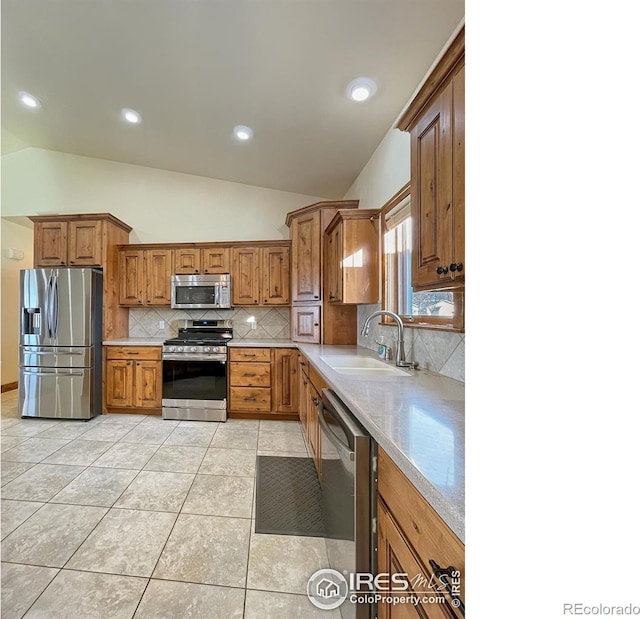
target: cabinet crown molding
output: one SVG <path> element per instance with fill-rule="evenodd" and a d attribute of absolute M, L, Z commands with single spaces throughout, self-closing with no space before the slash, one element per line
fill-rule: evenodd
<path fill-rule="evenodd" d="M 464 26 L 454 40 L 447 49 L 441 59 L 427 78 L 417 94 L 409 105 L 407 109 L 398 121 L 395 127 L 403 131 L 410 131 L 421 117 L 433 97 L 438 91 L 459 61 L 464 58 L 465 52 L 465 29 Z"/>
<path fill-rule="evenodd" d="M 292 219 L 301 215 L 307 214 L 324 208 L 341 209 L 357 209 L 359 204 L 359 200 L 342 200 L 340 201 L 321 201 L 298 209 L 287 214 L 286 221 L 286 225 L 290 228 Z"/>
<path fill-rule="evenodd" d="M 75 214 L 62 214 L 38 215 L 28 216 L 28 219 L 35 223 L 69 221 L 88 221 L 103 220 L 108 221 L 128 232 L 132 231 L 132 227 L 122 221 L 110 213 L 77 213 Z"/>

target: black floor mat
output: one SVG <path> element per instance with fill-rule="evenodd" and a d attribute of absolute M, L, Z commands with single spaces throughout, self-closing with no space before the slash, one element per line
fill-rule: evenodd
<path fill-rule="evenodd" d="M 256 479 L 257 486 L 256 499 L 256 516 L 255 533 L 324 537 L 324 528 L 322 516 L 321 489 L 313 462 L 310 458 L 257 456 Z"/>

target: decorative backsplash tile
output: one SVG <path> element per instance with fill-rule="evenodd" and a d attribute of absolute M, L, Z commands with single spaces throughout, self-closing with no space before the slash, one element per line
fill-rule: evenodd
<path fill-rule="evenodd" d="M 417 361 L 420 366 L 448 377 L 464 382 L 465 378 L 465 335 L 425 329 L 415 329 L 409 328 L 404 330 L 405 346 L 405 355 L 407 360 L 412 362 Z M 392 347 L 394 356 L 397 345 L 397 329 L 395 325 L 383 326 L 375 318 L 372 322 L 369 335 L 365 337 L 360 333 L 367 316 L 381 308 L 380 304 L 358 305 L 358 345 L 377 351 L 376 341 L 383 335 L 385 344 Z"/>
<path fill-rule="evenodd" d="M 233 320 L 234 338 L 239 339 L 251 339 L 290 338 L 290 308 L 241 308 L 221 310 L 175 310 L 167 308 L 131 308 L 129 312 L 129 337 L 176 337 L 179 327 L 183 326 L 185 320 L 192 319 L 226 319 Z M 252 315 L 255 319 L 258 328 L 252 329 L 249 320 Z M 164 321 L 164 329 L 160 329 L 160 321 Z"/>

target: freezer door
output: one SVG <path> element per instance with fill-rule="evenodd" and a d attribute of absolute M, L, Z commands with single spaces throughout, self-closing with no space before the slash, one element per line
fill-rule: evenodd
<path fill-rule="evenodd" d="M 99 406 L 95 399 L 92 384 L 93 371 L 89 369 L 59 369 L 37 368 L 23 368 L 20 372 L 19 383 L 19 409 L 22 417 L 35 417 L 77 419 L 88 419 L 99 412 Z"/>
<path fill-rule="evenodd" d="M 88 368 L 93 367 L 93 347 L 52 347 L 30 346 L 20 346 L 20 367 L 66 368 Z"/>
<path fill-rule="evenodd" d="M 30 269 L 21 271 L 21 344 L 26 345 L 53 346 L 91 346 L 96 338 L 96 325 L 101 322 L 102 274 L 94 269 L 70 269 Z"/>

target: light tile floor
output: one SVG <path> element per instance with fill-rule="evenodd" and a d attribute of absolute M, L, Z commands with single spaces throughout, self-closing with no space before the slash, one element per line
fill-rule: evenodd
<path fill-rule="evenodd" d="M 202 619 L 338 618 L 338 611 L 321 611 L 312 606 L 305 594 L 306 580 L 315 571 L 328 565 L 323 539 L 255 534 L 255 455 L 308 456 L 298 422 L 231 420 L 225 423 L 180 422 L 142 415 L 107 415 L 86 422 L 36 419 L 21 420 L 17 413 L 17 391 L 3 393 L 0 438 L 2 479 L 1 484 L 2 593 L 1 612 L 2 619 L 35 618 Z"/>

